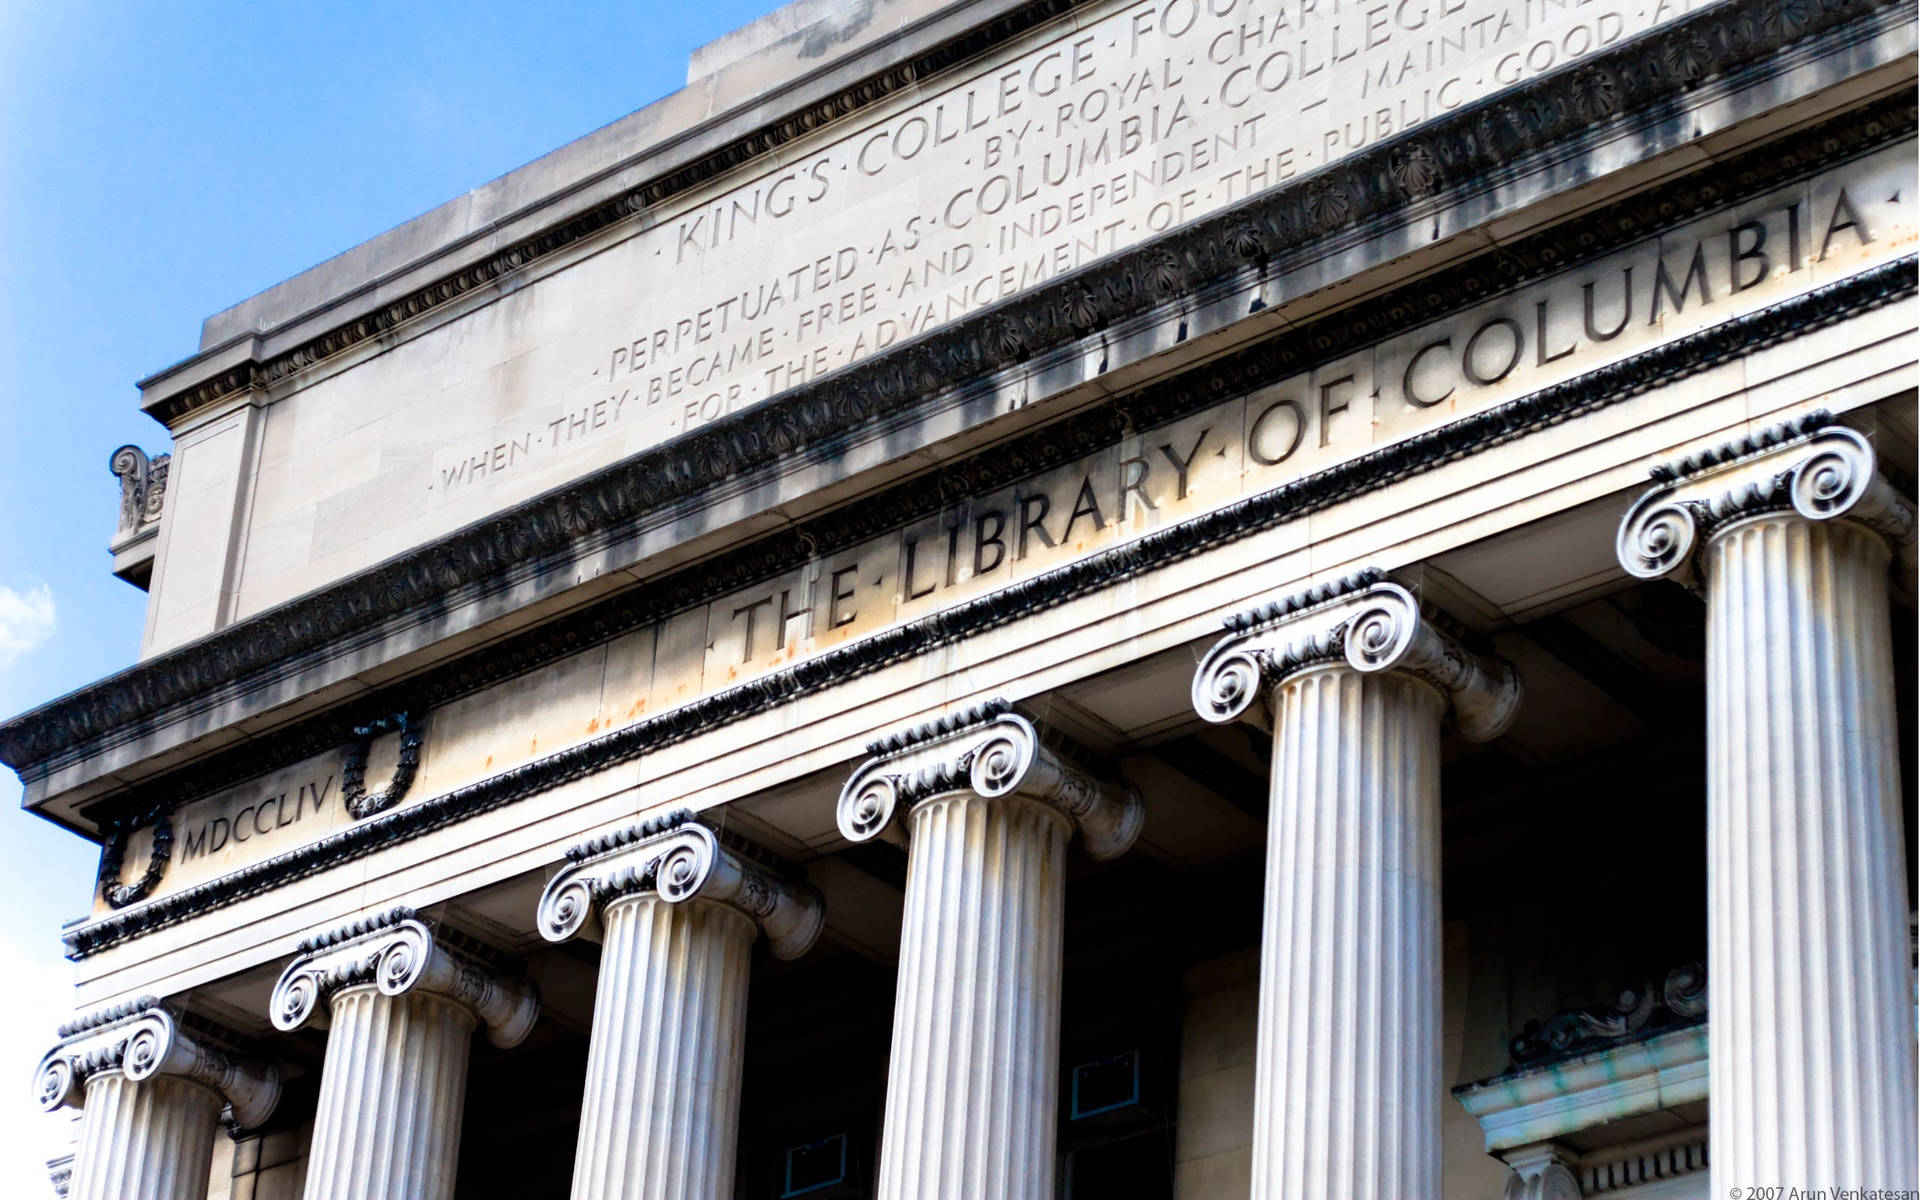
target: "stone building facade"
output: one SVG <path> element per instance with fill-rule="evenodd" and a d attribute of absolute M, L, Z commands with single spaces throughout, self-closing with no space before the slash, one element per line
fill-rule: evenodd
<path fill-rule="evenodd" d="M 79 991 L 32 1084 L 76 1132 L 53 1166 L 61 1194 L 79 1198 L 990 1200 L 1783 1196 L 1920 1190 L 1913 932 L 1916 13 L 1885 0 L 802 0 L 695 53 L 685 90 L 207 320 L 198 350 L 140 386 L 169 454 L 122 448 L 114 571 L 150 593 L 141 661 L 0 727 L 30 809 L 102 847 L 94 907 L 63 932 Z"/>

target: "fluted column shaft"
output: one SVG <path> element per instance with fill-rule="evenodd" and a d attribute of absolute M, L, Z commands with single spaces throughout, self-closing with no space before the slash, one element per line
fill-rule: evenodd
<path fill-rule="evenodd" d="M 1848 521 L 1817 521 L 1790 510 L 1739 521 L 1715 533 L 1707 548 L 1709 777 L 1708 784 L 1711 1130 L 1715 1195 L 1754 1185 L 1920 1188 L 1920 1147 L 1916 1147 L 1915 1040 L 1907 941 L 1907 905 L 1887 580 L 1889 547 L 1881 535 Z"/>
<path fill-rule="evenodd" d="M 1387 1200 L 1440 1194 L 1440 876 L 1438 820 L 1440 726 L 1446 704 L 1432 684 L 1402 673 L 1362 674 L 1342 663 L 1295 673 L 1277 686 L 1256 1065 L 1253 1171 L 1255 1200 Z"/>
<path fill-rule="evenodd" d="M 572 1190 L 572 1200 L 728 1200 L 733 1193 L 751 946 L 762 931 L 775 958 L 792 959 L 808 953 L 825 923 L 821 895 L 759 848 L 732 834 L 726 840 L 688 811 L 676 811 L 575 846 L 541 895 L 536 921 L 544 939 L 560 943 L 582 934 L 598 937 L 602 950 Z"/>
<path fill-rule="evenodd" d="M 203 1200 L 207 1197 L 214 1144 L 224 1100 L 211 1088 L 180 1077 L 163 1075 L 135 1081 L 117 1070 L 98 1073 L 86 1083 L 84 1112 L 68 1200 Z"/>
<path fill-rule="evenodd" d="M 603 944 L 572 1193 L 573 1200 L 672 1200 L 732 1197 L 751 945 L 757 933 L 753 920 L 730 906 L 699 899 L 676 903 L 647 891 L 605 905 Z"/>
<path fill-rule="evenodd" d="M 369 984 L 335 992 L 304 1193 L 305 1200 L 445 1200 L 453 1195 L 474 1016 L 468 1008 L 445 997 L 422 991 L 387 996 Z"/>
<path fill-rule="evenodd" d="M 1053 1194 L 1065 850 L 1073 827 L 1056 808 L 1016 795 L 993 797 L 959 791 L 924 801 L 911 811 L 911 837 L 881 1163 L 879 1200 L 1040 1200 Z"/>
<path fill-rule="evenodd" d="M 1217 724 L 1253 716 L 1263 698 L 1274 734 L 1256 1064 L 1252 1194 L 1256 1200 L 1398 1200 L 1441 1195 L 1441 992 L 1439 788 L 1441 722 L 1448 717 L 1468 741 L 1501 737 L 1515 719 L 1523 688 L 1510 662 L 1471 651 L 1404 585 L 1372 569 L 1318 584 L 1225 622 L 1230 632 L 1202 657 L 1192 688 L 1196 712 Z"/>

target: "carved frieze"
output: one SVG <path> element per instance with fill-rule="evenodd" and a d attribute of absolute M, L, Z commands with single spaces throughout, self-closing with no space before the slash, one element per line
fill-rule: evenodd
<path fill-rule="evenodd" d="M 1638 499 L 1623 519 L 1616 544 L 1621 564 L 1639 579 L 1671 578 L 1697 590 L 1703 583 L 1701 553 L 1716 531 L 1740 519 L 1772 512 L 1794 512 L 1810 520 L 1848 519 L 1875 530 L 1893 547 L 1910 550 L 1914 543 L 1915 514 L 1913 505 L 1879 474 L 1873 444 L 1860 432 L 1835 423 L 1831 413 L 1817 410 L 1752 435 L 1654 469 L 1657 486 Z"/>
<path fill-rule="evenodd" d="M 189 1017 L 154 997 L 145 997 L 92 1014 L 61 1027 L 58 1042 L 42 1059 L 35 1071 L 35 1095 L 44 1110 L 84 1106 L 87 1080 L 102 1072 L 119 1071 L 135 1082 L 161 1075 L 179 1076 L 217 1092 L 230 1107 L 233 1124 L 243 1128 L 257 1126 L 269 1117 L 280 1095 L 280 1080 L 274 1065 L 243 1054 L 237 1047 L 238 1037 L 205 1020 Z"/>
<path fill-rule="evenodd" d="M 843 787 L 835 810 L 840 833 L 854 843 L 878 838 L 904 846 L 909 838 L 903 820 L 916 803 L 939 795 L 968 790 L 989 798 L 1018 795 L 1047 804 L 1061 812 L 1081 834 L 1089 855 L 1097 860 L 1114 859 L 1131 847 L 1144 821 L 1144 807 L 1130 784 L 1099 779 L 1043 743 L 1034 724 L 998 699 L 872 743 L 870 754 Z"/>
<path fill-rule="evenodd" d="M 1650 980 L 1624 989 L 1608 1004 L 1569 1009 L 1544 1020 L 1528 1020 L 1522 1032 L 1510 1041 L 1510 1053 L 1515 1067 L 1554 1060 L 1705 1020 L 1708 998 L 1705 967 L 1697 961 L 1673 968 L 1657 989 Z"/>
<path fill-rule="evenodd" d="M 62 934 L 71 958 L 82 958 L 114 945 L 404 841 L 541 793 L 559 784 L 870 673 L 885 666 L 1024 619 L 1028 614 L 1292 521 L 1517 436 L 1644 393 L 1651 385 L 1683 379 L 1754 344 L 1778 342 L 1844 314 L 1862 314 L 1920 291 L 1912 258 L 1839 281 L 1746 317 L 1676 339 L 1653 350 L 1343 463 L 984 596 L 897 626 L 547 756 L 536 763 L 371 818 L 302 847 Z M 463 661 L 434 676 L 442 695 L 458 696 L 505 677 L 493 664 L 547 661 L 628 631 L 638 619 L 650 618 L 676 582 L 657 592 L 645 586 L 573 621 L 563 620 L 479 658 Z M 338 718 L 325 717 L 209 768 L 228 776 L 259 770 L 263 755 L 290 754 L 314 738 L 339 738 Z M 777 560 L 772 547 L 748 552 L 756 571 Z"/>
<path fill-rule="evenodd" d="M 1230 723 L 1256 712 L 1274 686 L 1294 672 L 1341 661 L 1357 672 L 1402 671 L 1427 680 L 1447 699 L 1456 728 L 1468 740 L 1487 741 L 1502 735 L 1517 714 L 1521 691 L 1517 672 L 1503 658 L 1473 653 L 1423 613 L 1413 594 L 1375 568 L 1336 581 L 1321 583 L 1227 621 L 1230 633 L 1210 648 L 1197 669 L 1191 692 L 1196 711 L 1211 723 Z"/>
<path fill-rule="evenodd" d="M 800 958 L 814 944 L 824 925 L 824 904 L 817 890 L 804 883 L 784 878 L 723 844 L 719 836 L 685 810 L 590 840 L 568 851 L 568 863 L 549 881 L 539 901 L 536 923 L 544 939 L 559 943 L 580 935 L 598 939 L 600 916 L 606 905 L 626 896 L 649 892 L 674 905 L 698 899 L 730 906 L 749 918 L 765 933 L 771 952 L 780 959 Z"/>
<path fill-rule="evenodd" d="M 270 1018 L 276 1028 L 288 1033 L 311 1023 L 325 1027 L 332 997 L 344 988 L 372 986 L 386 996 L 400 996 L 417 989 L 456 1002 L 472 1012 L 492 1043 L 506 1049 L 518 1044 L 531 1030 L 538 1016 L 538 994 L 533 984 L 483 946 L 449 931 L 433 928 L 409 909 L 397 908 L 374 917 L 356 921 L 306 940 L 274 986 L 270 1000 Z"/>
<path fill-rule="evenodd" d="M 1287 522 L 1479 450 L 1686 377 L 1759 343 L 1770 343 L 1898 299 L 1914 291 L 1914 263 L 1903 259 L 1676 339 L 1594 370 L 1290 481 L 982 596 L 825 651 L 501 775 L 399 807 L 221 879 L 192 884 L 117 917 L 68 932 L 67 942 L 77 956 L 344 861 L 649 751 L 964 638 L 1020 620 L 1026 614 Z M 1495 259 L 1443 274 L 1318 325 L 1038 430 L 996 453 L 975 457 L 702 564 L 699 570 L 662 578 L 410 681 L 406 696 L 382 695 L 343 713 L 320 716 L 213 758 L 142 793 L 141 800 L 194 795 L 350 739 L 357 727 L 417 700 L 423 711 L 554 659 L 626 634 L 668 611 L 732 593 L 977 494 L 1041 469 L 1056 467 L 1155 424 L 1189 415 L 1238 391 L 1346 354 L 1407 326 L 1440 295 L 1460 303 L 1566 266 L 1571 255 L 1633 239 L 1680 213 L 1709 209 L 1778 182 L 1780 161 L 1805 166 L 1913 125 L 1912 100 L 1904 98 L 1865 119 L 1814 128 L 1805 145 L 1786 143 L 1765 162 L 1734 160 L 1727 177 L 1686 181 L 1621 204 L 1607 227 L 1522 240 Z"/>
<path fill-rule="evenodd" d="M 1553 72 L 1514 87 L 1498 101 L 1446 115 L 1339 163 L 1324 179 L 1275 190 L 1175 234 L 1149 252 L 1121 255 L 1013 300 L 995 315 L 961 323 L 921 343 L 749 409 L 358 577 L 204 640 L 181 656 L 165 655 L 120 681 L 112 704 L 96 694 L 64 701 L 32 724 L 0 733 L 0 754 L 16 765 L 40 761 L 77 741 L 206 692 L 207 688 L 369 628 L 462 588 L 499 580 L 525 563 L 563 550 L 591 530 L 612 530 L 732 477 L 925 399 L 921 376 L 949 383 L 975 375 L 1006 356 L 1007 339 L 989 330 L 1021 329 L 1020 352 L 1032 354 L 1072 341 L 1087 324 L 1110 324 L 1145 311 L 1165 297 L 1168 280 L 1218 279 L 1242 270 L 1249 246 L 1270 257 L 1311 244 L 1335 227 L 1392 213 L 1409 203 L 1413 192 L 1459 186 L 1507 165 L 1511 157 L 1590 130 L 1598 102 L 1625 112 L 1648 109 L 1704 76 L 1768 58 L 1794 40 L 1881 12 L 1891 0 L 1845 0 L 1809 7 L 1805 27 L 1773 11 L 1785 0 L 1729 0 L 1589 58 L 1578 72 Z M 368 318 L 322 340 L 322 351 L 298 351 L 286 364 L 289 373 L 393 328 L 388 319 Z M 251 365 L 232 372 L 231 387 L 260 386 L 264 369 Z M 228 385 L 222 383 L 195 403 L 209 402 Z M 531 261 L 532 253 L 517 248 L 515 263 Z M 449 299 L 463 289 L 434 286 Z"/>

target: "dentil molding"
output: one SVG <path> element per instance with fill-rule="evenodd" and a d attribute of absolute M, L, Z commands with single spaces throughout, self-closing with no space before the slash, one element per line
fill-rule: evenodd
<path fill-rule="evenodd" d="M 584 934 L 597 940 L 604 906 L 623 897 L 653 892 L 672 905 L 700 899 L 728 905 L 749 918 L 766 934 L 772 954 L 781 959 L 797 959 L 813 946 L 824 925 L 824 904 L 820 893 L 810 885 L 785 879 L 723 845 L 718 835 L 685 810 L 583 843 L 568 851 L 569 863 L 550 880 L 539 901 L 536 923 L 543 937 L 556 944 Z"/>

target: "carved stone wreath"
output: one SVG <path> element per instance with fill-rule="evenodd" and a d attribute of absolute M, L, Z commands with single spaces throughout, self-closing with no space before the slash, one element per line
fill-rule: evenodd
<path fill-rule="evenodd" d="M 342 796 L 348 812 L 356 819 L 362 819 L 392 807 L 406 797 L 416 773 L 425 732 L 424 714 L 410 707 L 355 728 L 355 740 L 349 751 L 342 775 Z M 387 786 L 372 794 L 366 793 L 365 778 L 372 743 L 377 735 L 398 731 L 400 738 L 398 762 Z"/>
<path fill-rule="evenodd" d="M 98 876 L 100 895 L 109 908 L 121 909 L 147 898 L 164 878 L 170 861 L 173 834 L 171 805 L 159 805 L 132 821 L 114 825 L 103 847 Z M 152 826 L 152 841 L 146 867 L 140 879 L 132 884 L 122 884 L 120 876 L 126 850 L 133 830 L 148 826 Z"/>

